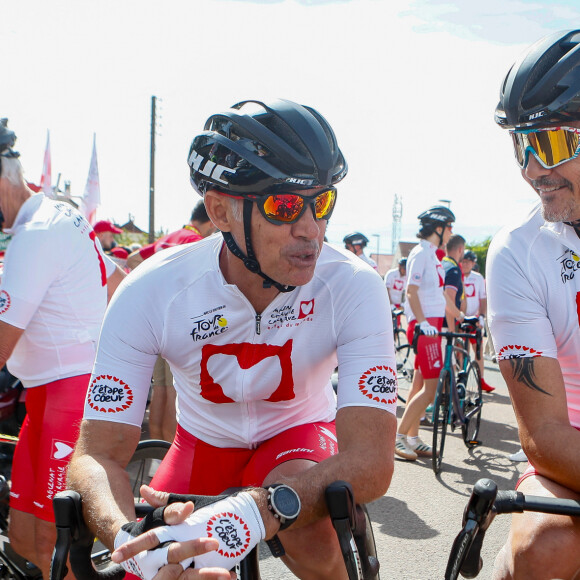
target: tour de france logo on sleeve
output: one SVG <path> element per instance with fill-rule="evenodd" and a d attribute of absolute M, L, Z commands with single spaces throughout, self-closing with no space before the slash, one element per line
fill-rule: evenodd
<path fill-rule="evenodd" d="M 124 382 L 118 378 L 111 375 L 98 375 L 92 382 L 89 389 L 88 398 L 88 403 L 93 410 L 108 413 L 115 413 L 123 411 L 129 408 L 133 402 L 133 394 L 131 388 Z"/>
<path fill-rule="evenodd" d="M 397 383 L 396 374 L 391 367 L 383 366 L 374 366 L 364 373 L 359 380 L 359 389 L 363 395 L 374 401 L 385 404 L 392 404 L 397 402 Z"/>
<path fill-rule="evenodd" d="M 10 296 L 5 290 L 1 290 L 3 291 L 0 291 L 0 314 L 2 314 L 6 312 L 10 307 L 11 301 Z"/>
<path fill-rule="evenodd" d="M 502 360 L 537 357 L 542 356 L 543 352 L 537 350 L 530 347 L 517 345 L 506 345 L 500 349 L 497 356 L 498 360 Z"/>
<path fill-rule="evenodd" d="M 562 283 L 566 283 L 569 281 L 573 280 L 580 269 L 580 258 L 573 251 L 568 249 L 565 253 L 558 258 L 561 268 L 560 274 Z"/>
<path fill-rule="evenodd" d="M 225 512 L 213 516 L 208 520 L 206 531 L 208 537 L 213 537 L 219 541 L 219 547 L 216 551 L 222 556 L 232 558 L 236 558 L 244 554 L 248 547 L 250 542 L 250 530 L 248 526 L 236 513 Z"/>

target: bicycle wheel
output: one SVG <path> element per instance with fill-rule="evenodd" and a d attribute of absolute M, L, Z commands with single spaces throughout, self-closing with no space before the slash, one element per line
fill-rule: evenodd
<path fill-rule="evenodd" d="M 477 437 L 479 432 L 483 402 L 481 380 L 479 368 L 475 362 L 469 362 L 467 369 L 465 388 L 465 397 L 463 403 L 463 412 L 465 417 L 465 421 L 462 425 L 462 431 L 464 442 L 467 447 L 471 447 L 477 444 Z"/>
<path fill-rule="evenodd" d="M 399 346 L 408 344 L 407 335 L 405 330 L 401 328 L 397 328 L 394 333 L 394 337 L 395 347 L 399 347 Z"/>
<path fill-rule="evenodd" d="M 378 561 L 377 555 L 376 544 L 372 524 L 368 510 L 366 505 L 361 505 L 364 512 L 366 521 L 366 532 L 365 543 L 368 555 Z M 372 576 L 371 580 L 380 580 L 380 575 L 378 571 L 377 574 Z"/>
<path fill-rule="evenodd" d="M 432 467 L 435 474 L 439 474 L 441 466 L 446 435 L 451 401 L 450 394 L 450 384 L 451 378 L 448 370 L 443 370 L 440 375 L 433 409 L 433 444 Z"/>
<path fill-rule="evenodd" d="M 410 344 L 405 344 L 397 347 L 395 352 L 397 368 L 398 396 L 403 403 L 407 403 L 405 397 L 412 384 L 414 373 L 414 352 Z M 404 395 L 401 391 L 405 391 Z"/>
<path fill-rule="evenodd" d="M 135 452 L 126 468 L 128 473 L 133 491 L 134 498 L 138 501 L 140 497 L 139 490 L 142 484 L 148 485 L 171 445 L 169 442 L 162 440 L 144 440 L 139 442 Z"/>

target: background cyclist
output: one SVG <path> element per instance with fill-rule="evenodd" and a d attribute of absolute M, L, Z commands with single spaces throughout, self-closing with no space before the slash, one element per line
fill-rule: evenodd
<path fill-rule="evenodd" d="M 353 232 L 353 233 L 346 235 L 343 239 L 346 249 L 352 252 L 377 271 L 378 267 L 374 260 L 364 254 L 364 249 L 367 245 L 369 241 L 365 235 L 359 232 Z"/>
<path fill-rule="evenodd" d="M 83 493 L 91 525 L 110 546 L 129 538 L 122 526 L 134 518 L 132 494 L 121 474 L 138 441 L 151 372 L 158 353 L 170 362 L 178 395 L 178 425 L 176 438 L 151 485 L 158 490 L 215 494 L 232 485 L 289 484 L 285 492 L 302 503 L 296 523 L 289 515 L 279 536 L 286 551 L 285 562 L 299 578 L 344 578 L 346 573 L 327 514 L 322 491 L 337 478 L 350 481 L 358 500 L 365 503 L 385 494 L 392 476 L 396 401 L 396 376 L 390 311 L 384 282 L 351 253 L 322 244 L 325 230 L 337 197 L 334 186 L 346 175 L 347 167 L 330 126 L 316 110 L 284 100 L 269 102 L 244 102 L 207 120 L 204 132 L 193 140 L 189 156 L 192 184 L 204 196 L 208 215 L 223 234 L 160 252 L 133 271 L 112 302 L 103 326 L 80 438 L 68 475 L 71 486 Z M 268 508 L 268 499 L 278 492 L 257 487 L 241 498 L 228 498 L 222 511 L 252 523 L 250 540 L 236 554 L 241 559 L 260 537 L 273 538 L 281 523 Z M 189 545 L 177 543 L 138 556 L 140 566 L 151 562 L 153 573 L 165 562 L 156 560 L 160 554 L 172 564 L 183 559 Z M 221 565 L 230 551 L 224 548 L 225 557 L 213 551 L 207 560 L 195 557 L 196 567 Z M 123 399 L 104 404 L 94 398 L 106 388 L 117 389 Z M 206 536 L 216 513 L 211 506 L 199 512 L 205 519 L 198 535 Z M 337 365 L 339 369 L 338 410 L 330 378 Z M 166 537 L 181 538 L 179 526 L 169 526 Z M 154 545 L 141 535 L 133 551 Z M 171 578 L 171 566 L 163 567 L 158 578 Z M 123 548 L 119 557 L 134 553 Z"/>
<path fill-rule="evenodd" d="M 419 215 L 420 229 L 417 236 L 420 240 L 419 244 L 412 249 L 407 260 L 407 293 L 409 321 L 407 332 L 409 343 L 413 341 L 415 326 L 419 325 L 424 335 L 419 337 L 415 366 L 421 372 L 415 372 L 406 407 L 397 431 L 395 450 L 396 455 L 407 460 L 416 460 L 419 455 L 428 457 L 432 456 L 432 448 L 418 437 L 420 421 L 427 407 L 434 399 L 437 381 L 442 365 L 441 340 L 437 334 L 441 329 L 447 308 L 454 318 L 463 319 L 463 313 L 458 310 L 444 290 L 445 275 L 442 265 L 436 255 L 436 250 L 446 244 L 451 236 L 455 216 L 447 207 L 435 206 Z"/>
<path fill-rule="evenodd" d="M 542 39 L 526 51 L 509 71 L 502 86 L 495 119 L 500 126 L 510 130 L 517 161 L 523 176 L 539 196 L 539 203 L 518 225 L 503 230 L 492 242 L 487 263 L 490 326 L 501 372 L 508 386 L 518 422 L 520 439 L 530 464 L 517 485 L 517 490 L 527 494 L 580 499 L 580 325 L 578 313 L 580 240 L 578 235 L 580 219 L 580 30 L 555 33 Z M 494 579 L 529 578 L 577 579 L 580 569 L 580 518 L 534 514 L 514 514 L 508 541 L 496 559 Z"/>
<path fill-rule="evenodd" d="M 10 539 L 13 549 L 42 569 L 43 577 L 48 578 L 51 555 L 56 535 L 51 500 L 56 493 L 66 488 L 65 481 L 66 468 L 77 436 L 86 392 L 94 359 L 99 331 L 107 302 L 107 281 L 111 293 L 123 277 L 123 272 L 103 254 L 100 244 L 88 222 L 69 204 L 48 199 L 42 194 L 33 194 L 26 184 L 17 152 L 12 149 L 16 139 L 4 118 L 0 123 L 0 227 L 13 235 L 6 253 L 0 291 L 0 369 L 8 361 L 8 370 L 19 378 L 26 389 L 26 416 L 15 452 L 12 469 Z"/>
<path fill-rule="evenodd" d="M 487 301 L 487 296 L 484 277 L 474 269 L 477 263 L 477 255 L 471 250 L 465 252 L 461 264 L 462 269 L 464 276 L 464 289 L 466 304 L 466 316 L 478 316 L 480 325 L 483 331 L 486 327 Z M 476 358 L 479 367 L 481 380 L 482 390 L 488 392 L 492 392 L 496 389 L 484 380 L 484 363 L 483 354 L 484 348 L 482 346 L 479 358 Z M 475 350 L 475 339 L 470 339 L 469 343 Z"/>
<path fill-rule="evenodd" d="M 405 300 L 405 292 L 407 277 L 406 270 L 407 258 L 401 258 L 398 263 L 397 267 L 392 269 L 387 272 L 384 279 L 391 305 L 392 310 L 403 308 L 403 304 Z"/>

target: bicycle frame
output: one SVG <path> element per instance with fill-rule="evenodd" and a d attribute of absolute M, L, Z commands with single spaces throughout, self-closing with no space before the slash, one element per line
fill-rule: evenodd
<path fill-rule="evenodd" d="M 462 424 L 466 424 L 473 415 L 479 411 L 476 407 L 465 415 L 457 386 L 457 380 L 453 365 L 453 355 L 454 351 L 457 347 L 453 344 L 453 340 L 457 338 L 474 338 L 475 334 L 468 333 L 440 332 L 439 335 L 447 340 L 445 348 L 445 355 L 444 359 L 443 370 L 448 370 L 450 376 L 451 404 L 449 408 L 449 416 L 447 419 L 453 430 Z M 466 372 L 469 359 L 467 351 L 462 349 L 464 354 L 462 372 Z"/>

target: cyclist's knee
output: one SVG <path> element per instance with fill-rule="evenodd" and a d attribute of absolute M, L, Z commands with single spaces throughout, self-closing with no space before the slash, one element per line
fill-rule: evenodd
<path fill-rule="evenodd" d="M 31 514 L 17 510 L 12 509 L 10 513 L 10 522 L 8 535 L 12 548 L 20 555 L 29 560 L 35 559 L 35 544 L 34 540 L 35 534 L 35 517 Z"/>
<path fill-rule="evenodd" d="M 580 542 L 580 526 L 571 523 L 571 519 L 563 516 L 535 515 L 533 519 L 522 516 L 513 520 L 508 563 L 514 578 L 526 578 L 530 579 L 544 577 L 548 574 L 550 578 L 572 578 L 580 566 L 580 559 L 577 548 Z"/>
<path fill-rule="evenodd" d="M 336 534 L 329 518 L 325 518 L 309 525 L 294 530 L 291 528 L 279 535 L 286 552 L 284 559 L 287 566 L 299 577 L 306 580 L 313 579 L 328 579 L 339 580 L 347 578 L 346 568 L 340 550 Z M 320 558 L 320 554 L 324 554 L 324 558 Z"/>

